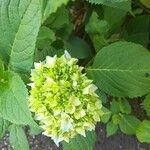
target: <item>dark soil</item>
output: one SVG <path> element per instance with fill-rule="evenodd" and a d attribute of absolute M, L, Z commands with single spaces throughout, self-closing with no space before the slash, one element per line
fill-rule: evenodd
<path fill-rule="evenodd" d="M 127 136 L 121 133 L 118 133 L 118 134 L 108 138 L 106 136 L 105 126 L 99 124 L 96 129 L 97 137 L 97 139 L 94 147 L 93 150 L 150 150 L 150 144 L 140 144 L 134 136 Z M 50 140 L 51 139 L 42 135 L 37 135 L 39 136 L 30 136 L 28 137 L 30 145 L 30 149 L 33 150 L 61 150 L 61 148 L 59 148 Z M 0 142 L 0 150 L 12 150 L 10 144 L 9 146 L 8 137 L 10 135 L 6 134 L 6 136 Z"/>

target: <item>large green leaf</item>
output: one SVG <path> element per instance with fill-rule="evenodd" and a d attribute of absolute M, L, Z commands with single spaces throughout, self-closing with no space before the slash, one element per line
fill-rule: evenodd
<path fill-rule="evenodd" d="M 29 150 L 29 147 L 27 139 L 23 129 L 22 128 L 22 127 L 16 125 L 12 125 L 10 131 L 10 138 L 9 136 L 10 143 L 13 148 L 13 150 Z"/>
<path fill-rule="evenodd" d="M 0 53 L 3 55 L 4 59 L 8 61 L 10 55 L 10 67 L 14 70 L 21 72 L 22 71 L 29 71 L 32 65 L 33 61 L 33 56 L 35 47 L 36 39 L 39 30 L 41 19 L 41 10 L 39 0 L 0 0 L 0 49 Z"/>
<path fill-rule="evenodd" d="M 87 0 L 91 3 L 96 4 L 101 4 L 112 7 L 122 9 L 128 11 L 131 9 L 131 0 Z"/>
<path fill-rule="evenodd" d="M 68 4 L 66 3 L 70 0 L 41 0 L 42 2 L 43 8 L 42 6 L 42 11 L 43 15 L 42 22 L 44 22 L 50 15 L 51 14 L 57 11 L 58 8 L 64 4 Z"/>
<path fill-rule="evenodd" d="M 132 97 L 141 96 L 149 92 L 150 90 L 150 54 L 145 48 L 140 45 L 128 42 L 117 42 L 103 48 L 97 55 L 94 61 L 94 63 L 92 67 L 87 69 L 88 72 L 90 77 L 94 80 L 97 86 L 102 90 L 111 95 L 121 97 Z"/>
<path fill-rule="evenodd" d="M 87 132 L 86 135 L 86 137 L 80 136 L 82 135 L 77 135 L 75 138 L 71 139 L 69 143 L 63 142 L 63 150 L 93 150 L 93 146 L 95 142 L 96 138 L 96 135 L 94 131 L 90 131 L 92 132 Z"/>
<path fill-rule="evenodd" d="M 135 117 L 131 115 L 124 115 L 120 114 L 120 115 L 122 119 L 120 123 L 119 122 L 119 126 L 122 132 L 129 135 L 135 134 L 138 127 L 139 127 L 140 121 L 140 120 Z"/>
<path fill-rule="evenodd" d="M 139 126 L 139 127 L 136 132 L 136 135 L 139 141 L 142 142 L 150 143 L 150 121 L 146 120 L 144 120 Z"/>
<path fill-rule="evenodd" d="M 4 119 L 8 120 L 13 123 L 18 124 L 33 125 L 34 127 L 34 122 L 32 119 L 31 114 L 28 108 L 28 104 L 27 100 L 28 96 L 28 91 L 20 77 L 15 73 L 11 72 L 6 72 L 5 75 L 7 78 L 3 84 L 0 84 L 0 114 Z"/>

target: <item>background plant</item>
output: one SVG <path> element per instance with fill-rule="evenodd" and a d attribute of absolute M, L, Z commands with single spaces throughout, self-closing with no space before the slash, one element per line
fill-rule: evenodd
<path fill-rule="evenodd" d="M 31 134 L 39 134 L 41 130 L 33 119 L 28 107 L 28 90 L 25 84 L 29 83 L 30 71 L 34 62 L 44 60 L 47 55 L 52 56 L 56 54 L 60 56 L 64 53 L 64 49 L 68 50 L 72 57 L 80 58 L 80 65 L 86 66 L 89 78 L 93 79 L 95 83 L 99 88 L 98 94 L 103 102 L 103 108 L 104 114 L 101 122 L 106 123 L 107 136 L 113 135 L 119 130 L 128 135 L 136 135 L 140 142 L 150 142 L 150 119 L 149 121 L 150 109 L 150 54 L 149 49 L 150 5 L 149 0 L 112 0 L 108 1 L 102 0 L 75 0 L 77 1 L 61 0 L 57 1 L 53 0 L 0 0 L 0 79 L 0 135 L 2 138 L 6 131 L 10 131 L 10 142 L 15 150 L 25 150 L 29 149 L 28 143 L 24 131 L 25 126 L 29 126 Z M 79 135 L 68 144 L 63 142 L 63 149 L 77 149 L 80 145 L 80 149 L 92 149 L 97 135 L 93 132 L 88 132 L 86 138 Z"/>

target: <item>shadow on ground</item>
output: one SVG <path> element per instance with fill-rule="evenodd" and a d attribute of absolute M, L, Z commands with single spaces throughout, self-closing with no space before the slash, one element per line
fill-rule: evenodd
<path fill-rule="evenodd" d="M 136 139 L 134 136 L 127 136 L 121 133 L 119 133 L 114 136 L 108 138 L 106 137 L 106 133 L 105 126 L 99 124 L 96 129 L 97 137 L 97 139 L 94 147 L 93 150 L 150 150 L 150 144 L 140 144 Z M 55 144 L 50 140 L 51 139 L 42 135 L 37 135 L 39 136 L 30 136 L 28 137 L 30 144 L 30 149 L 33 150 L 61 150 L 61 148 L 57 148 Z M 12 150 L 9 144 L 8 139 L 8 134 L 6 134 L 6 136 L 0 142 L 0 150 Z"/>

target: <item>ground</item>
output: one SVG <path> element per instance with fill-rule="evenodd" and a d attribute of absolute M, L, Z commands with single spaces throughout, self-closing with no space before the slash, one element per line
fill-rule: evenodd
<path fill-rule="evenodd" d="M 127 136 L 121 133 L 118 133 L 117 135 L 107 138 L 106 139 L 106 135 L 105 126 L 100 124 L 99 124 L 96 129 L 97 137 L 96 143 L 95 144 L 93 150 L 150 150 L 150 144 L 140 144 L 136 139 L 134 136 Z M 30 149 L 33 150 L 61 150 L 61 148 L 57 148 L 53 142 L 53 141 L 49 140 L 51 139 L 42 135 L 37 135 L 39 136 L 29 136 L 28 138 L 30 142 Z M 0 150 L 12 150 L 9 144 L 8 139 L 8 134 L 6 134 L 6 136 L 0 142 Z"/>

